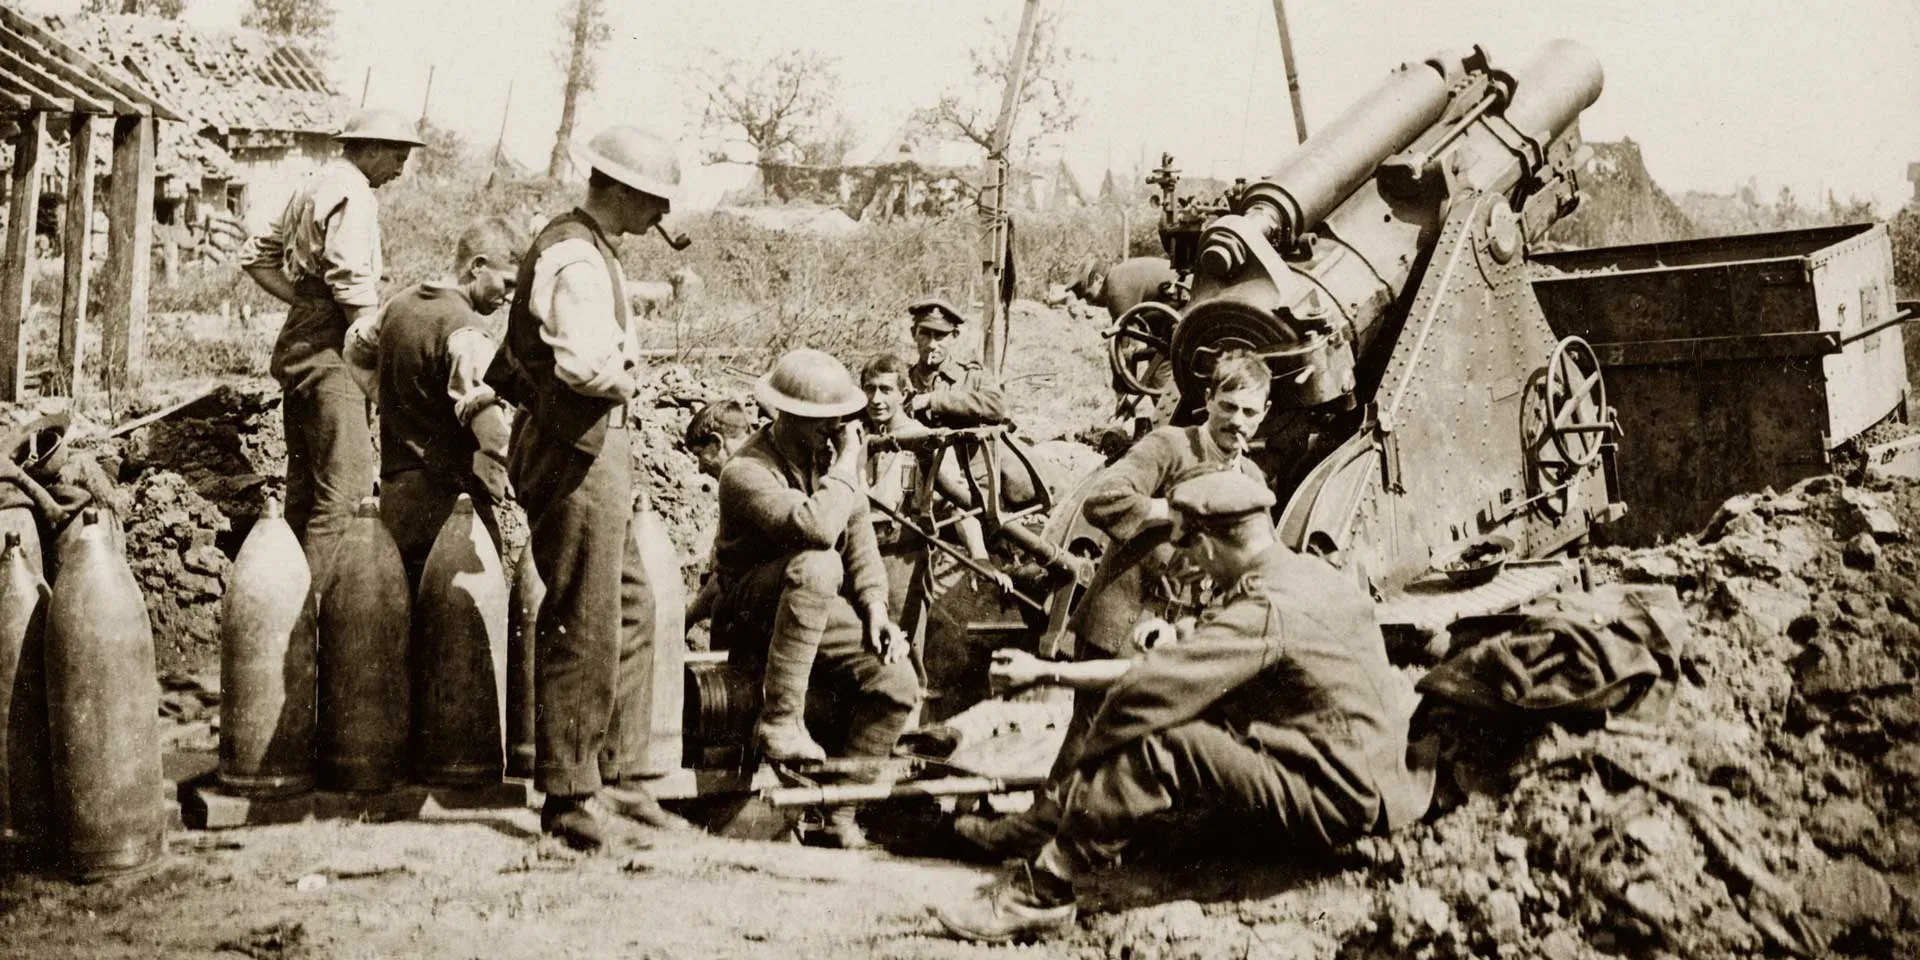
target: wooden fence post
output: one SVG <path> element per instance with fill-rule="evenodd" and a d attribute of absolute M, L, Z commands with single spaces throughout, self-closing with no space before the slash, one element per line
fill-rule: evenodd
<path fill-rule="evenodd" d="M 140 349 L 147 317 L 153 241 L 154 122 L 150 117 L 126 116 L 115 118 L 109 198 L 110 238 L 104 282 L 103 350 L 106 361 L 106 388 L 112 393 L 138 385 L 143 364 Z"/>
<path fill-rule="evenodd" d="M 79 389 L 81 365 L 81 342 L 88 312 L 90 241 L 94 200 L 93 171 L 94 116 L 76 112 L 71 118 L 67 191 L 63 219 L 63 247 L 64 269 L 59 325 L 57 360 L 53 373 L 52 392 L 57 395 L 74 396 Z"/>
<path fill-rule="evenodd" d="M 25 385 L 25 358 L 23 328 L 30 311 L 36 268 L 35 236 L 40 204 L 42 162 L 47 149 L 46 113 L 34 110 L 20 121 L 11 174 L 11 193 L 4 268 L 0 268 L 0 400 L 19 402 Z"/>

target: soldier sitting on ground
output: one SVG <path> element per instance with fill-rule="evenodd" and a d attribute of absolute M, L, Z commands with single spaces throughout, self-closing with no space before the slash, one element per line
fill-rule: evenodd
<path fill-rule="evenodd" d="M 445 279 L 417 284 L 390 298 L 380 311 L 356 323 L 347 333 L 342 357 L 362 380 L 376 384 L 380 431 L 381 516 L 399 547 L 411 586 L 416 586 L 432 544 L 460 494 L 468 494 L 498 545 L 499 535 L 491 505 L 507 498 L 506 459 L 511 426 L 506 406 L 483 378 L 494 357 L 504 317 L 489 319 L 512 295 L 527 236 L 504 217 L 475 220 L 459 237 L 452 271 Z"/>
<path fill-rule="evenodd" d="M 1129 642 L 1144 619 L 1174 622 L 1188 612 L 1193 598 L 1181 596 L 1183 577 L 1176 567 L 1176 551 L 1167 538 L 1170 516 L 1167 497 L 1177 483 L 1204 470 L 1229 469 L 1264 485 L 1264 474 L 1245 455 L 1268 411 L 1271 375 L 1263 360 L 1243 352 L 1229 352 L 1216 362 L 1206 397 L 1207 421 L 1195 426 L 1158 428 L 1095 477 L 1084 499 L 1083 517 L 1112 539 L 1075 614 L 1076 655 L 1083 658 L 1120 656 L 1140 650 Z M 1031 856 L 1058 825 L 1071 760 L 1101 701 L 1096 694 L 1077 695 L 1066 738 L 1046 785 L 1027 812 L 993 821 L 970 814 L 956 819 L 953 829 L 964 839 L 995 858 Z"/>
<path fill-rule="evenodd" d="M 722 468 L 715 568 L 718 596 L 713 633 L 726 639 L 734 662 L 762 672 L 763 708 L 754 732 L 756 748 L 768 759 L 781 762 L 819 761 L 827 755 L 805 723 L 806 696 L 816 682 L 831 696 L 848 728 L 837 753 L 873 762 L 890 756 L 919 700 L 919 682 L 907 660 L 908 644 L 890 615 L 888 582 L 868 513 L 865 450 L 856 416 L 868 401 L 838 359 L 805 347 L 782 357 L 756 387 L 760 405 L 774 414 L 773 422 L 753 435 Z M 843 848 L 866 845 L 851 806 L 829 811 L 831 833 Z"/>
<path fill-rule="evenodd" d="M 1432 777 L 1409 767 L 1408 728 L 1414 696 L 1409 682 L 1389 663 L 1369 596 L 1352 575 L 1275 542 L 1269 512 L 1275 498 L 1263 483 L 1229 469 L 1186 480 L 1168 495 L 1176 542 L 1189 547 L 1198 565 L 1228 589 L 1184 642 L 1156 647 L 1141 658 L 1051 664 L 1019 651 L 1000 651 L 991 671 L 997 687 L 1009 692 L 1041 684 L 1062 685 L 1106 698 L 1070 770 L 1066 808 L 1039 851 L 1003 882 L 935 912 L 947 931 L 963 939 L 994 942 L 1053 935 L 1074 924 L 1076 910 L 1075 881 L 1115 858 L 1151 818 L 1173 811 L 1204 810 L 1242 818 L 1255 833 L 1305 849 L 1325 849 L 1408 824 L 1423 814 L 1431 795 Z"/>

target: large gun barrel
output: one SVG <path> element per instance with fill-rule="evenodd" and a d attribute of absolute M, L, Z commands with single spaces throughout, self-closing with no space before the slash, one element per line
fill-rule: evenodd
<path fill-rule="evenodd" d="M 1213 358 L 1225 349 L 1243 348 L 1266 354 L 1276 373 L 1274 404 L 1282 409 L 1362 402 L 1370 386 L 1364 368 L 1409 284 L 1414 283 L 1451 205 L 1469 194 L 1501 194 L 1516 236 L 1502 241 L 1516 253 L 1574 207 L 1571 156 L 1577 115 L 1599 95 L 1601 71 L 1592 53 L 1572 41 L 1556 41 L 1514 74 L 1495 69 L 1478 47 L 1468 54 L 1440 54 L 1420 64 L 1404 66 L 1240 194 L 1231 214 L 1217 218 L 1201 235 L 1190 300 L 1172 344 L 1175 375 L 1187 411 L 1197 410 Z"/>

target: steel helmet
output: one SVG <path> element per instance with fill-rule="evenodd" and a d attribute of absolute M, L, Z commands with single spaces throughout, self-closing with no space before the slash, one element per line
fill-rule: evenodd
<path fill-rule="evenodd" d="M 361 110 L 352 116 L 342 130 L 332 138 L 343 141 L 372 141 L 396 143 L 416 147 L 425 146 L 413 121 L 396 111 L 375 108 Z"/>
<path fill-rule="evenodd" d="M 574 146 L 575 161 L 581 166 L 596 170 L 634 189 L 670 201 L 676 199 L 680 182 L 680 167 L 673 143 L 656 134 L 630 125 L 617 125 L 603 130 L 589 140 Z"/>
<path fill-rule="evenodd" d="M 867 399 L 848 370 L 837 358 L 816 349 L 798 348 L 782 356 L 772 369 L 756 383 L 756 397 L 763 407 L 795 416 L 811 418 L 841 418 L 857 412 L 866 407 Z"/>

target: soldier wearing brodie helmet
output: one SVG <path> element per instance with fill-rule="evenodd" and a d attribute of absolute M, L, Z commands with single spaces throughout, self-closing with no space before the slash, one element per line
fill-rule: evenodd
<path fill-rule="evenodd" d="M 803 718 L 809 686 L 822 685 L 844 712 L 845 733 L 836 745 L 841 756 L 878 759 L 890 755 L 919 699 L 919 686 L 902 632 L 889 615 L 887 577 L 868 512 L 864 444 L 856 417 L 868 400 L 837 358 L 805 347 L 786 354 L 758 384 L 757 399 L 775 418 L 734 453 L 721 471 L 714 575 L 719 588 L 714 625 L 716 637 L 726 637 L 734 662 L 763 670 L 764 707 L 754 733 L 757 746 L 770 760 L 817 761 L 827 756 Z M 844 847 L 865 846 L 851 806 L 829 812 L 833 837 Z"/>
<path fill-rule="evenodd" d="M 533 560 L 548 590 L 538 618 L 536 698 L 536 786 L 547 795 L 541 828 L 573 846 L 590 850 L 604 845 L 606 810 L 660 829 L 686 825 L 660 808 L 647 789 L 647 779 L 668 772 L 642 768 L 650 727 L 654 641 L 645 575 L 631 529 L 632 486 L 627 404 L 635 394 L 636 341 L 615 240 L 651 230 L 670 209 L 681 176 L 671 143 L 632 126 L 614 126 L 574 149 L 580 167 L 591 170 L 584 203 L 548 221 L 521 260 L 504 341 L 486 378 L 497 392 L 520 406 L 507 458 L 510 478 L 528 514 Z"/>

